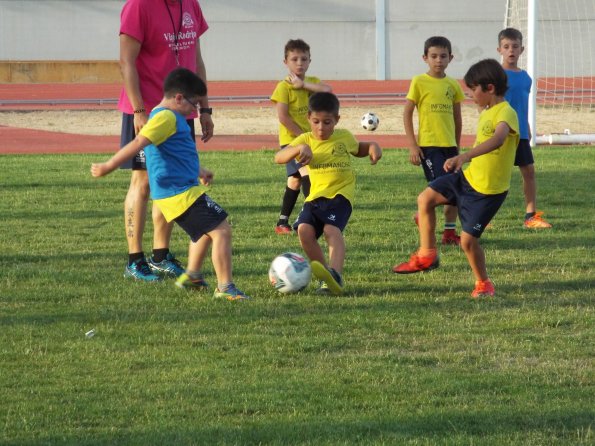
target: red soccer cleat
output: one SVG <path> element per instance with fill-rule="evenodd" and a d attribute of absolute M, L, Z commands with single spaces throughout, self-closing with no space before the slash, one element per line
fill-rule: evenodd
<path fill-rule="evenodd" d="M 292 233 L 292 229 L 289 225 L 283 224 L 275 226 L 275 230 L 276 234 L 281 234 L 279 235 L 286 234 L 290 234 Z"/>
<path fill-rule="evenodd" d="M 475 282 L 475 287 L 471 294 L 471 298 L 489 297 L 493 297 L 495 294 L 495 289 L 493 283 L 488 279 L 484 281 L 479 280 Z"/>
<path fill-rule="evenodd" d="M 458 236 L 454 230 L 444 230 L 442 237 L 441 244 L 444 245 L 454 245 L 459 246 L 460 244 L 460 236 Z"/>
<path fill-rule="evenodd" d="M 393 272 L 399 274 L 407 274 L 420 272 L 424 271 L 428 271 L 437 268 L 439 265 L 439 256 L 437 255 L 430 257 L 424 257 L 420 256 L 416 253 L 412 254 L 409 261 L 400 264 L 393 267 Z"/>

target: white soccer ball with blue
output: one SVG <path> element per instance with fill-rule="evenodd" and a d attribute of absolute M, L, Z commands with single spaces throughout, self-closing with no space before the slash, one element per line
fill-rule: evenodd
<path fill-rule="evenodd" d="M 281 293 L 294 293 L 302 290 L 311 282 L 311 269 L 308 260 L 298 254 L 290 252 L 286 252 L 276 257 L 272 262 L 269 271 L 269 279 L 274 288 Z"/>
<path fill-rule="evenodd" d="M 369 131 L 373 131 L 376 130 L 380 122 L 378 117 L 375 113 L 371 112 L 368 112 L 362 116 L 361 120 L 361 124 L 364 129 Z"/>

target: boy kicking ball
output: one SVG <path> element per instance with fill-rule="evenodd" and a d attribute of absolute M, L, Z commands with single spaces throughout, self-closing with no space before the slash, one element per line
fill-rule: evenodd
<path fill-rule="evenodd" d="M 398 274 L 407 274 L 435 269 L 440 265 L 436 245 L 435 228 L 436 222 L 435 207 L 447 204 L 457 206 L 462 227 L 461 244 L 475 277 L 475 287 L 471 294 L 473 298 L 495 295 L 495 288 L 488 276 L 484 252 L 479 243 L 481 235 L 506 198 L 510 184 L 512 170 L 519 138 L 519 126 L 516 113 L 504 98 L 507 88 L 507 75 L 496 60 L 486 58 L 470 67 L 464 78 L 465 83 L 471 91 L 474 100 L 482 110 L 478 123 L 476 140 L 473 149 L 444 161 L 444 169 L 453 173 L 437 178 L 418 196 L 420 247 L 411 257 L 409 261 L 394 266 L 393 271 Z M 471 163 L 463 172 L 461 168 L 467 162 Z"/>

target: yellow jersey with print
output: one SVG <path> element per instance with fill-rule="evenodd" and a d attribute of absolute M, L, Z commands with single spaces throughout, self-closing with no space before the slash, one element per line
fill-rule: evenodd
<path fill-rule="evenodd" d="M 311 132 L 301 134 L 291 142 L 291 146 L 305 144 L 309 146 L 313 154 L 312 159 L 307 166 L 309 172 L 311 185 L 310 193 L 305 201 L 312 201 L 320 197 L 332 198 L 339 194 L 344 196 L 353 205 L 355 193 L 355 174 L 352 164 L 352 155 L 356 155 L 359 150 L 359 144 L 351 132 L 345 129 L 335 129 L 328 140 L 317 140 Z"/>
<path fill-rule="evenodd" d="M 499 147 L 485 154 L 472 159 L 469 166 L 464 171 L 465 177 L 471 186 L 477 191 L 483 194 L 498 194 L 507 191 L 510 187 L 511 176 L 516 152 L 520 137 L 518 119 L 515 111 L 508 102 L 504 101 L 483 111 L 480 116 L 477 129 L 477 134 L 474 147 L 493 137 L 498 124 L 504 122 L 509 126 L 510 130 L 503 144 Z"/>
<path fill-rule="evenodd" d="M 455 130 L 454 111 L 454 105 L 464 100 L 464 95 L 461 87 L 456 80 L 447 76 L 443 78 L 435 78 L 426 73 L 413 77 L 406 99 L 415 103 L 418 111 L 419 126 L 418 133 L 418 146 L 423 147 L 457 147 Z"/>
<path fill-rule="evenodd" d="M 309 98 L 313 93 L 303 88 L 299 89 L 295 89 L 291 83 L 284 79 L 278 83 L 270 98 L 272 102 L 277 103 L 288 104 L 288 112 L 293 122 L 297 124 L 304 133 L 310 131 L 310 126 L 307 119 Z M 279 130 L 279 145 L 282 146 L 289 144 L 297 136 L 290 132 L 283 124 L 279 123 L 278 132 Z M 312 76 L 306 76 L 303 82 L 314 83 L 320 83 L 320 79 Z"/>

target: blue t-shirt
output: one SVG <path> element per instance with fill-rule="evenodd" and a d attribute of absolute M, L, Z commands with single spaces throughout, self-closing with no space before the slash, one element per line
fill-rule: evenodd
<path fill-rule="evenodd" d="M 517 71 L 505 70 L 508 78 L 508 89 L 505 95 L 505 99 L 517 113 L 519 124 L 519 133 L 521 139 L 529 139 L 528 106 L 529 108 L 529 96 L 532 84 L 532 80 L 526 71 L 522 70 Z"/>

